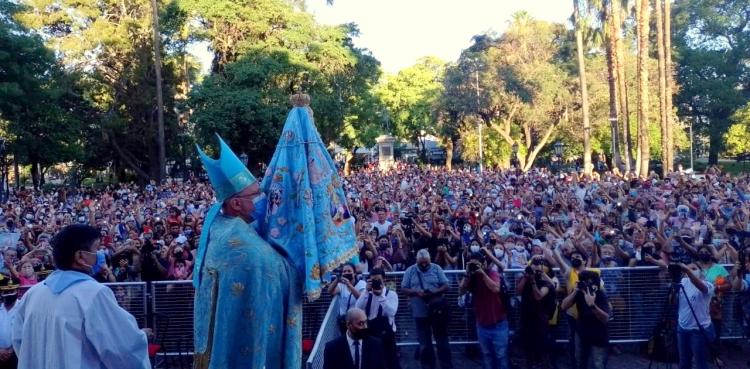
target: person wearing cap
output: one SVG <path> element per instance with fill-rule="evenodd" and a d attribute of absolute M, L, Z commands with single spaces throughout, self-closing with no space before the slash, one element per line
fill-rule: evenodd
<path fill-rule="evenodd" d="M 98 249 L 101 237 L 97 228 L 82 224 L 65 227 L 52 239 L 53 255 L 57 270 L 27 291 L 16 307 L 12 317 L 11 332 L 13 348 L 18 357 L 18 368 L 23 369 L 53 368 L 58 369 L 145 369 L 151 367 L 148 356 L 146 334 L 138 328 L 135 318 L 119 306 L 111 289 L 95 281 L 92 276 L 100 260 Z M 113 326 L 118 334 L 113 335 Z"/>
<path fill-rule="evenodd" d="M 2 306 L 0 306 L 0 369 L 13 369 L 17 368 L 18 360 L 12 345 L 11 328 L 11 319 L 14 312 L 17 298 L 17 292 L 18 285 L 13 285 L 8 278 L 0 283 L 5 282 L 0 288 L 0 293 L 2 296 Z"/>
<path fill-rule="evenodd" d="M 296 272 L 280 249 L 276 249 L 259 236 L 254 225 L 265 218 L 267 206 L 258 182 L 220 137 L 220 157 L 212 160 L 199 148 L 199 153 L 211 183 L 215 190 L 216 202 L 207 213 L 197 252 L 193 274 L 193 283 L 195 287 L 194 321 L 195 369 L 215 368 L 298 369 L 301 365 L 301 353 L 302 295 Z"/>

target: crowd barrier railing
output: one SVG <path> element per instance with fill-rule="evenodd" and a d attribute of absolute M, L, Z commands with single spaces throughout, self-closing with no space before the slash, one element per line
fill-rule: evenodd
<path fill-rule="evenodd" d="M 612 312 L 609 327 L 610 340 L 614 343 L 633 343 L 647 341 L 657 324 L 662 320 L 670 284 L 668 274 L 655 267 L 640 267 L 636 268 L 609 268 L 601 270 L 601 276 L 612 307 Z M 190 281 L 161 281 L 151 283 L 150 287 L 144 282 L 106 284 L 113 290 L 119 303 L 134 316 L 141 327 L 149 326 L 162 341 L 164 355 L 192 355 L 193 329 L 193 288 Z M 322 362 L 322 353 L 325 343 L 338 335 L 336 324 L 337 312 L 337 302 L 325 293 L 319 300 L 303 304 L 303 339 L 315 340 L 312 352 L 305 359 L 307 369 L 318 369 Z M 472 309 L 458 307 L 458 284 L 465 271 L 445 271 L 451 285 L 445 296 L 450 306 L 451 314 L 448 326 L 450 344 L 472 344 L 477 342 Z M 414 320 L 410 314 L 408 296 L 399 292 L 403 272 L 387 273 L 386 285 L 399 295 L 399 307 L 396 317 L 398 346 L 413 346 L 418 344 Z M 743 338 L 742 318 L 739 294 L 727 291 L 722 297 L 723 322 L 719 332 L 721 339 Z M 507 270 L 503 275 L 511 296 L 510 325 L 511 335 L 518 331 L 520 302 L 515 293 L 515 286 L 524 271 L 520 270 Z M 568 329 L 564 312 L 560 312 L 557 325 L 553 329 L 554 336 L 560 343 L 568 340 Z M 563 288 L 567 281 L 560 279 Z M 154 316 L 149 320 L 149 312 Z"/>

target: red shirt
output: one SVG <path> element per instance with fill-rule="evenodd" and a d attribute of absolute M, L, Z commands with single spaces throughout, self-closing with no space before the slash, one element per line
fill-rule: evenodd
<path fill-rule="evenodd" d="M 481 326 L 492 326 L 506 319 L 507 315 L 505 306 L 503 305 L 500 293 L 495 292 L 491 290 L 486 286 L 485 282 L 481 280 L 482 277 L 476 275 L 472 277 L 468 290 L 472 292 L 473 304 L 473 308 L 477 323 Z M 495 271 L 490 270 L 487 273 L 490 278 L 500 285 L 500 275 Z"/>

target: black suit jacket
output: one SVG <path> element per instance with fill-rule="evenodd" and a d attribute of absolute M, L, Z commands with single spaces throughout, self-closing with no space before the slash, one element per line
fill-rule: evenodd
<path fill-rule="evenodd" d="M 324 369 L 354 369 L 354 364 L 348 342 L 346 336 L 340 336 L 326 344 L 324 351 Z M 385 364 L 382 344 L 379 339 L 372 337 L 363 338 L 362 349 L 362 356 L 361 369 L 385 369 Z"/>

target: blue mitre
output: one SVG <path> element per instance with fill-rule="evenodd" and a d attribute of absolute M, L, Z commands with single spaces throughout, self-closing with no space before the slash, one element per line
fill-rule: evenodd
<path fill-rule="evenodd" d="M 208 211 L 204 219 L 203 230 L 200 237 L 194 268 L 193 277 L 193 283 L 196 288 L 200 285 L 202 274 L 202 267 L 209 241 L 209 232 L 212 224 L 217 215 L 219 215 L 222 205 L 225 200 L 249 187 L 258 181 L 217 133 L 220 147 L 220 151 L 219 158 L 215 159 L 208 157 L 204 151 L 197 147 L 197 149 L 215 193 L 217 201 Z"/>
<path fill-rule="evenodd" d="M 201 159 L 210 181 L 215 191 L 217 202 L 222 203 L 230 197 L 240 192 L 257 181 L 257 180 L 220 136 L 217 134 L 220 147 L 220 154 L 218 159 L 213 159 L 207 156 L 205 152 L 196 146 Z"/>

